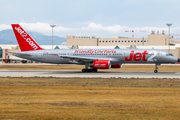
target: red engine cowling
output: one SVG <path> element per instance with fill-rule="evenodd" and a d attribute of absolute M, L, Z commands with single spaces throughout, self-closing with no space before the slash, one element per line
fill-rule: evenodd
<path fill-rule="evenodd" d="M 94 61 L 93 64 L 93 68 L 98 69 L 108 69 L 112 66 L 111 65 L 109 60 L 96 60 L 98 61 Z"/>
<path fill-rule="evenodd" d="M 112 67 L 110 68 L 121 68 L 122 66 L 122 64 L 115 64 L 110 66 Z"/>

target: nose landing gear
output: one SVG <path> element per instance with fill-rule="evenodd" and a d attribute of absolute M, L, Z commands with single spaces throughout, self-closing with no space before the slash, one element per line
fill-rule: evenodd
<path fill-rule="evenodd" d="M 158 69 L 157 71 L 158 67 L 157 66 L 161 64 L 155 64 L 155 68 L 154 73 L 158 73 Z"/>

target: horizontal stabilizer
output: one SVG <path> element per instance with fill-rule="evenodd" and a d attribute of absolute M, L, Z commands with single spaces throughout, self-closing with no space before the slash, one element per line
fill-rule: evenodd
<path fill-rule="evenodd" d="M 15 56 L 20 57 L 29 57 L 33 55 L 31 55 L 26 53 L 22 53 L 16 52 L 17 53 L 11 52 L 6 52 L 9 53 Z"/>

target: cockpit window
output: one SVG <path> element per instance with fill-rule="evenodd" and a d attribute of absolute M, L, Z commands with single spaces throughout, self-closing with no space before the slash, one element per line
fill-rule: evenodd
<path fill-rule="evenodd" d="M 167 54 L 165 55 L 167 56 L 173 56 L 173 54 L 169 54 L 171 53 Z"/>

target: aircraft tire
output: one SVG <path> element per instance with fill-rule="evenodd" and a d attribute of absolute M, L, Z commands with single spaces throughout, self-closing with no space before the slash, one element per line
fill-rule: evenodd
<path fill-rule="evenodd" d="M 154 70 L 154 73 L 157 73 L 158 71 L 159 70 Z"/>
<path fill-rule="evenodd" d="M 97 72 L 97 69 L 82 69 L 82 72 Z"/>
<path fill-rule="evenodd" d="M 97 72 L 97 69 L 93 69 L 93 72 Z"/>

